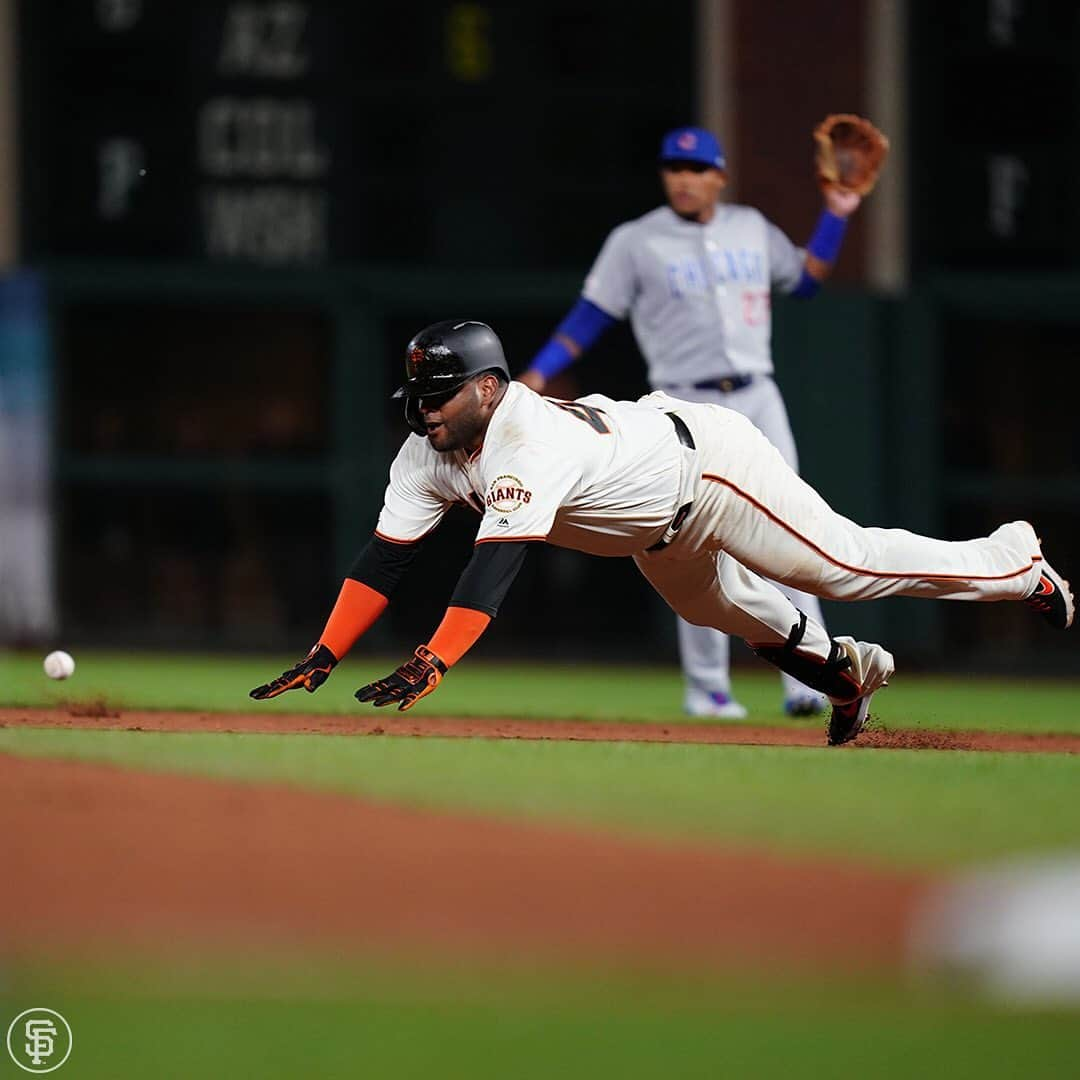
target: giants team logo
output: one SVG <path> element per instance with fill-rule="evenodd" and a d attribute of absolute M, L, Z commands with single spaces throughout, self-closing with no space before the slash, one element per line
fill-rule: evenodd
<path fill-rule="evenodd" d="M 48 1073 L 59 1069 L 67 1060 L 71 1053 L 73 1041 L 70 1025 L 62 1015 L 54 1010 L 39 1007 L 22 1011 L 11 1023 L 7 1032 L 7 1049 L 14 1063 L 22 1070 L 32 1073 Z"/>
<path fill-rule="evenodd" d="M 495 478 L 490 486 L 485 499 L 485 504 L 487 508 L 494 510 L 501 514 L 511 513 L 530 502 L 532 495 L 531 490 L 525 489 L 518 477 L 508 474 L 504 474 Z"/>
<path fill-rule="evenodd" d="M 414 368 L 420 365 L 425 360 L 426 356 L 424 349 L 421 347 L 415 347 L 410 351 L 409 359 Z"/>

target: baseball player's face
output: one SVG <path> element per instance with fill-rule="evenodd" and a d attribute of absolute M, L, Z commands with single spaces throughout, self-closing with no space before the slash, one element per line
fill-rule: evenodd
<path fill-rule="evenodd" d="M 494 406 L 501 397 L 501 385 L 495 377 L 486 376 L 479 379 L 472 379 L 452 394 L 420 398 L 419 412 L 427 428 L 427 436 L 432 447 L 439 452 L 449 452 L 460 449 L 473 450 L 480 445 Z"/>
<path fill-rule="evenodd" d="M 726 172 L 694 162 L 669 162 L 662 167 L 660 172 L 667 200 L 674 212 L 685 219 L 705 223 L 712 218 L 718 200 L 727 180 Z"/>

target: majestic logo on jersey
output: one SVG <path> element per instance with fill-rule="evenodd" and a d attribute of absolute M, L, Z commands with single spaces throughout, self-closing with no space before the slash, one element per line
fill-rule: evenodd
<path fill-rule="evenodd" d="M 503 474 L 493 480 L 486 495 L 485 502 L 487 508 L 494 510 L 501 514 L 509 514 L 530 502 L 532 497 L 531 491 L 525 488 L 518 477 L 508 474 Z"/>

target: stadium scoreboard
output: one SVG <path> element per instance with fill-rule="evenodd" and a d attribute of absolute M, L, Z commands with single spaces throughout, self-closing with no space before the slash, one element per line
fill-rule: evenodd
<path fill-rule="evenodd" d="M 24 0 L 20 7 L 21 102 L 27 249 L 31 256 L 127 256 L 304 268 L 360 258 L 447 264 L 566 263 L 590 256 L 599 228 L 657 197 L 652 162 L 657 133 L 692 113 L 692 11 L 690 3 L 673 4 L 658 27 L 648 11 L 609 2 L 494 5 L 431 2 L 342 4 L 312 0 Z M 580 222 L 593 222 L 582 240 Z"/>
<path fill-rule="evenodd" d="M 909 44 L 912 103 L 909 126 L 912 146 L 910 215 L 915 259 L 918 269 L 1018 271 L 1075 269 L 1080 248 L 1080 130 L 1080 4 L 1058 0 L 966 0 L 945 4 L 914 0 Z"/>

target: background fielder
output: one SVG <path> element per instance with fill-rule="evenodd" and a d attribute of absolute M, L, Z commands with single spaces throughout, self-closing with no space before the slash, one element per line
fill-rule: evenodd
<path fill-rule="evenodd" d="M 375 535 L 356 560 L 320 638 L 304 661 L 250 693 L 261 700 L 301 686 L 313 691 L 383 611 L 420 545 L 454 504 L 470 506 L 481 515 L 476 544 L 435 635 L 391 675 L 357 690 L 358 700 L 407 709 L 432 690 L 487 629 L 533 542 L 546 542 L 598 555 L 630 557 L 677 614 L 694 623 L 737 633 L 761 656 L 833 701 L 828 742 L 839 745 L 856 737 L 866 718 L 871 696 L 893 673 L 892 656 L 878 644 L 829 637 L 823 626 L 798 608 L 765 577 L 830 598 L 852 600 L 898 595 L 975 600 L 1025 600 L 1063 630 L 1073 622 L 1073 600 L 1067 584 L 1046 563 L 1032 525 L 1022 521 L 1003 525 L 987 537 L 951 543 L 896 529 L 864 528 L 838 514 L 793 471 L 759 430 L 740 414 L 719 406 L 684 402 L 657 391 L 635 403 L 593 395 L 572 402 L 543 398 L 519 383 L 511 384 L 500 341 L 488 325 L 470 320 L 433 324 L 408 343 L 404 411 L 412 432 L 394 461 Z"/>
<path fill-rule="evenodd" d="M 792 469 L 798 470 L 797 451 L 783 400 L 771 373 L 771 289 L 806 299 L 816 294 L 838 253 L 848 217 L 860 204 L 860 195 L 832 184 L 825 185 L 825 207 L 805 251 L 796 247 L 778 227 L 752 207 L 718 203 L 727 182 L 725 153 L 713 133 L 690 126 L 669 132 L 661 141 L 659 168 L 668 204 L 616 228 L 608 237 L 588 276 L 580 299 L 520 380 L 538 392 L 617 321 L 628 317 L 647 366 L 650 385 L 683 400 L 721 404 L 748 417 L 776 446 Z M 727 635 L 678 619 L 678 641 L 686 685 L 684 707 L 691 714 L 742 718 L 747 710 L 732 697 Z M 825 697 L 783 673 L 784 708 L 791 715 L 810 715 L 825 709 Z M 824 621 L 817 598 L 786 587 L 790 600 L 820 623 Z"/>

